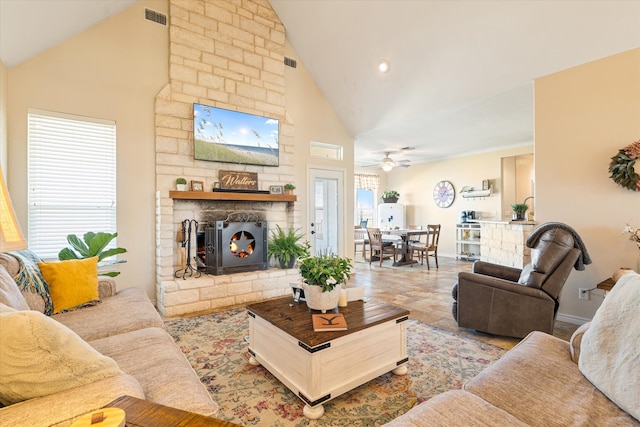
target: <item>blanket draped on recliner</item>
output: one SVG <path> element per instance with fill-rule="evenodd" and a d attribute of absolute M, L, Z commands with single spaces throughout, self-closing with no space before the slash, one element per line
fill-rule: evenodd
<path fill-rule="evenodd" d="M 571 234 L 574 240 L 574 247 L 582 252 L 574 265 L 575 269 L 580 271 L 585 270 L 585 265 L 593 263 L 592 262 L 585 245 L 578 233 L 571 227 L 563 223 L 557 222 L 549 222 L 539 226 L 533 230 L 527 239 L 526 244 L 527 247 L 532 248 L 536 246 L 540 238 L 544 233 L 546 231 L 550 229 L 559 228 L 565 230 Z"/>

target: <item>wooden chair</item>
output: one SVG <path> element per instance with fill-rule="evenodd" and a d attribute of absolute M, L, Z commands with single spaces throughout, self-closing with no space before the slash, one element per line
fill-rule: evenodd
<path fill-rule="evenodd" d="M 440 224 L 436 225 L 426 225 L 429 232 L 426 242 L 419 242 L 411 244 L 411 248 L 414 253 L 418 252 L 420 259 L 422 265 L 425 258 L 426 258 L 427 264 L 428 269 L 430 270 L 429 258 L 427 257 L 431 256 L 435 258 L 436 268 L 439 268 L 437 254 L 441 225 Z"/>
<path fill-rule="evenodd" d="M 362 258 L 366 260 L 366 248 L 369 243 L 368 234 L 367 229 L 363 228 L 360 226 L 355 226 L 354 247 L 354 256 L 357 254 L 359 245 L 362 245 Z"/>
<path fill-rule="evenodd" d="M 370 250 L 369 263 L 371 264 L 373 259 L 374 253 L 377 252 L 380 260 L 380 266 L 382 266 L 382 262 L 386 254 L 387 255 L 393 254 L 393 259 L 395 263 L 397 255 L 395 245 L 392 243 L 382 241 L 382 231 L 378 228 L 367 228 L 369 243 Z"/>
<path fill-rule="evenodd" d="M 421 225 L 408 225 L 407 229 L 412 230 L 423 230 L 423 226 Z M 421 235 L 417 236 L 414 236 L 413 239 L 409 240 L 409 244 L 417 243 L 421 241 L 422 237 Z"/>

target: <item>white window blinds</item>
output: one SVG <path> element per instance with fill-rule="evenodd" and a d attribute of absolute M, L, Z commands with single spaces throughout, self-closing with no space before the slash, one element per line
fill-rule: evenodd
<path fill-rule="evenodd" d="M 43 258 L 56 258 L 59 251 L 68 245 L 66 238 L 67 234 L 77 234 L 80 238 L 87 231 L 116 232 L 116 122 L 29 109 L 28 118 L 28 204 L 28 247 Z"/>

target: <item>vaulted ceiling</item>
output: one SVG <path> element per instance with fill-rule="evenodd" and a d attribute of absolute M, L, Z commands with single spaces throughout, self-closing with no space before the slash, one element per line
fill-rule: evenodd
<path fill-rule="evenodd" d="M 640 0 L 517 0 L 451 0 L 271 0 L 272 6 L 286 27 L 287 37 L 321 90 L 355 141 L 357 165 L 375 165 L 388 150 L 394 160 L 411 160 L 412 164 L 460 155 L 533 143 L 533 82 L 535 78 L 640 46 Z M 112 15 L 132 5 L 137 0 L 0 0 L 0 56 L 7 66 L 11 67 Z M 390 71 L 384 75 L 376 68 L 382 58 L 390 62 Z"/>

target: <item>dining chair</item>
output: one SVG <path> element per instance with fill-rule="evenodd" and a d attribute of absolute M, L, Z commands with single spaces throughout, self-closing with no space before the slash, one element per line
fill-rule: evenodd
<path fill-rule="evenodd" d="M 397 255 L 395 244 L 392 242 L 387 242 L 383 241 L 382 237 L 383 233 L 381 232 L 380 228 L 367 228 L 369 243 L 370 252 L 369 259 L 369 264 L 371 264 L 373 259 L 374 253 L 378 254 L 381 266 L 386 254 L 387 255 L 393 254 L 393 259 L 395 263 Z"/>
<path fill-rule="evenodd" d="M 369 243 L 368 234 L 367 229 L 360 226 L 355 226 L 354 247 L 354 256 L 357 254 L 359 245 L 362 245 L 362 258 L 366 260 L 366 248 Z"/>
<path fill-rule="evenodd" d="M 412 230 L 423 230 L 423 226 L 421 225 L 408 225 L 407 229 Z M 415 236 L 411 239 L 409 241 L 410 244 L 415 243 L 417 243 L 421 241 L 422 235 L 417 235 L 419 236 Z"/>
<path fill-rule="evenodd" d="M 430 269 L 429 256 L 434 257 L 436 264 L 436 268 L 439 268 L 437 254 L 441 224 L 436 225 L 430 224 L 426 226 L 429 233 L 426 242 L 419 242 L 411 244 L 410 248 L 414 253 L 418 252 L 421 264 L 424 264 L 424 259 L 426 259 L 428 271 Z"/>

